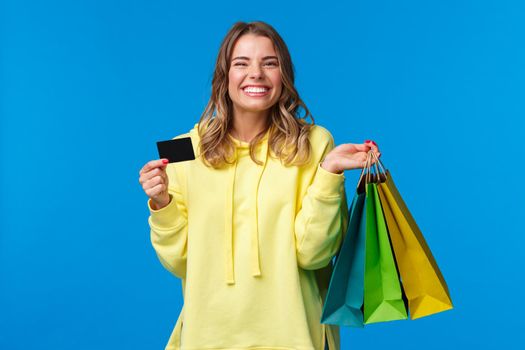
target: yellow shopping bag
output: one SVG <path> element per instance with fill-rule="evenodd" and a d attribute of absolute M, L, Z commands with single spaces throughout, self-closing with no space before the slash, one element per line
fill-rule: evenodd
<path fill-rule="evenodd" d="M 395 185 L 390 173 L 376 157 L 377 163 L 382 167 L 382 173 L 376 168 L 380 180 L 377 186 L 387 225 L 402 282 L 409 304 L 410 319 L 415 319 L 448 310 L 453 308 L 448 287 L 428 246 L 420 230 Z"/>

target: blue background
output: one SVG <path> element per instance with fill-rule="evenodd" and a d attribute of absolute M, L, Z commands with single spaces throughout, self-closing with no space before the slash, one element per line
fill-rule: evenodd
<path fill-rule="evenodd" d="M 342 349 L 398 349 L 521 348 L 524 338 L 523 224 L 519 222 L 525 210 L 523 182 L 525 95 L 525 1 L 359 1 L 314 3 L 274 1 L 255 2 L 103 1 L 3 1 L 0 10 L 1 41 L 0 102 L 1 111 L 0 231 L 0 349 L 164 349 L 182 304 L 181 283 L 161 267 L 150 244 L 146 196 L 138 182 L 140 167 L 157 156 L 155 142 L 186 132 L 196 123 L 208 99 L 215 59 L 222 38 L 235 21 L 263 20 L 276 27 L 290 48 L 297 75 L 296 86 L 318 123 L 331 130 L 337 143 L 376 140 L 403 196 L 426 237 L 450 287 L 456 309 L 422 319 L 371 325 L 363 329 L 342 329 Z M 352 193 L 359 171 L 346 172 L 347 192 Z"/>

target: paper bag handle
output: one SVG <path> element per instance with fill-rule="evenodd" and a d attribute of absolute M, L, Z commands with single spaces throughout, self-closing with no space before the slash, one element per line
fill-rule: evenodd
<path fill-rule="evenodd" d="M 359 188 L 364 175 L 365 179 L 365 185 L 372 182 L 372 166 L 371 162 L 373 156 L 376 160 L 376 163 L 374 165 L 375 169 L 375 173 L 377 177 L 374 181 L 381 182 L 382 180 L 382 174 L 384 179 L 386 179 L 386 169 L 375 153 L 371 149 L 368 153 L 367 159 L 365 165 L 362 170 L 357 184 L 357 190 Z"/>

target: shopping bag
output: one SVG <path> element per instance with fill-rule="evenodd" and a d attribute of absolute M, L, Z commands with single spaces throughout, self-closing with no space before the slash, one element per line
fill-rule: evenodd
<path fill-rule="evenodd" d="M 321 319 L 321 323 L 345 326 L 363 327 L 363 314 L 362 309 L 363 305 L 365 246 L 365 236 L 366 222 L 363 216 L 364 210 L 365 192 L 360 193 L 356 192 L 349 210 L 349 220 L 347 232 L 335 260 L 334 266 L 323 308 Z"/>
<path fill-rule="evenodd" d="M 396 320 L 407 319 L 407 311 L 397 269 L 388 235 L 385 219 L 383 215 L 382 208 L 377 191 L 377 184 L 367 181 L 366 190 L 365 206 L 366 216 L 366 238 L 364 299 L 364 320 L 365 324 L 390 321 Z"/>
<path fill-rule="evenodd" d="M 377 186 L 378 193 L 385 217 L 399 271 L 408 302 L 410 318 L 414 319 L 448 310 L 453 308 L 448 287 L 436 262 L 419 228 L 397 189 L 389 171 L 385 169 L 382 163 L 376 158 L 379 165 L 383 171 L 379 176 L 380 180 Z M 366 297 L 365 299 L 365 319 L 366 317 Z"/>

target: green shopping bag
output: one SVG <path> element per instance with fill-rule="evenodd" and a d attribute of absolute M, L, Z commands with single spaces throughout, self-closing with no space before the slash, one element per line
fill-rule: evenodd
<path fill-rule="evenodd" d="M 369 171 L 367 175 L 365 204 L 366 228 L 366 238 L 364 296 L 364 324 L 398 320 L 408 318 L 406 304 L 393 254 L 376 184 Z"/>
<path fill-rule="evenodd" d="M 346 234 L 338 254 L 337 254 L 334 267 L 322 312 L 321 323 L 343 326 L 348 326 L 363 327 L 363 306 L 365 246 L 366 222 L 363 217 L 364 209 L 365 193 L 356 193 L 349 209 L 349 222 Z"/>

